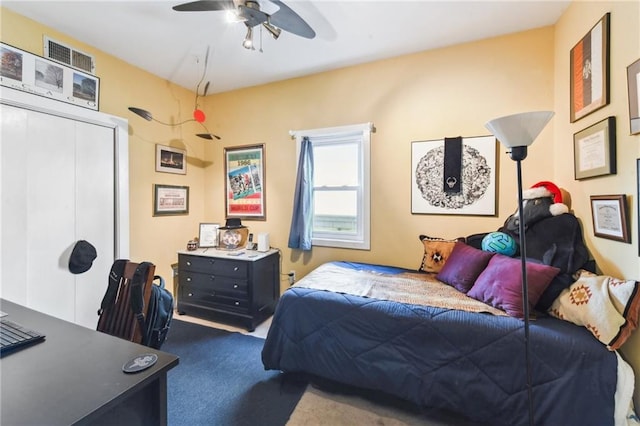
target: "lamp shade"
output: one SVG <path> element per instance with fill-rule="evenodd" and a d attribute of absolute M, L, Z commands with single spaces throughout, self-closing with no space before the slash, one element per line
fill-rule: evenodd
<path fill-rule="evenodd" d="M 485 126 L 503 145 L 509 148 L 527 146 L 531 145 L 535 139 L 553 116 L 555 112 L 549 111 L 534 111 L 504 116 L 488 121 Z"/>

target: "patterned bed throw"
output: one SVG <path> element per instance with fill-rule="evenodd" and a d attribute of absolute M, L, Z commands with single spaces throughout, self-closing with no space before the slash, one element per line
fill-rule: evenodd
<path fill-rule="evenodd" d="M 620 348 L 631 334 L 637 328 L 640 309 L 640 283 L 632 280 L 620 280 L 610 276 L 582 273 L 576 282 L 562 292 L 549 309 L 549 313 L 556 317 L 587 328 L 596 338 L 606 345 L 608 349 L 613 350 Z"/>
<path fill-rule="evenodd" d="M 413 272 L 406 270 L 396 270 L 403 272 L 391 273 L 378 272 L 376 268 L 361 268 L 343 267 L 341 262 L 334 262 L 321 265 L 298 282 L 295 286 L 385 300 L 418 305 L 461 310 L 469 312 L 483 312 L 495 315 L 507 315 L 504 311 L 500 310 L 467 296 L 454 288 L 437 280 L 434 274 Z"/>

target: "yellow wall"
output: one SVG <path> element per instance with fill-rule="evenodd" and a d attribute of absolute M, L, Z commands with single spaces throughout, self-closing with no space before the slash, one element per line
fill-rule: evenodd
<path fill-rule="evenodd" d="M 283 250 L 283 270 L 296 269 L 300 277 L 322 262 L 339 259 L 397 265 L 417 269 L 423 254 L 418 234 L 447 237 L 455 237 L 497 229 L 516 208 L 515 163 L 499 148 L 499 217 L 412 215 L 410 203 L 411 172 L 410 160 L 411 142 L 461 135 L 472 136 L 489 134 L 483 125 L 489 119 L 516 111 L 553 108 L 553 29 L 549 27 L 514 35 L 406 56 L 208 97 L 206 105 L 225 140 L 211 149 L 213 165 L 207 170 L 207 192 L 215 196 L 207 202 L 206 216 L 214 220 L 224 215 L 222 188 L 223 166 L 221 162 L 223 146 L 266 143 L 267 222 L 247 222 L 253 232 L 270 232 L 272 245 Z M 371 159 L 372 182 L 371 251 L 363 251 L 314 247 L 310 255 L 286 248 L 289 229 L 296 171 L 295 143 L 289 136 L 289 130 L 338 126 L 372 121 L 378 131 L 372 136 Z M 552 179 L 553 165 L 546 156 L 552 149 L 553 123 L 545 131 L 531 150 L 525 173 L 525 182 L 531 184 L 543 179 Z"/>
<path fill-rule="evenodd" d="M 555 26 L 555 59 L 554 82 L 556 95 L 554 104 L 555 116 L 555 155 L 551 157 L 554 164 L 554 175 L 557 182 L 561 182 L 570 191 L 576 216 L 582 218 L 585 239 L 592 255 L 605 274 L 632 279 L 640 280 L 640 259 L 638 255 L 638 225 L 636 159 L 640 157 L 640 135 L 630 136 L 626 67 L 640 58 L 640 1 L 605 2 L 579 1 L 572 3 Z M 611 13 L 610 21 L 611 25 L 610 84 L 611 93 L 609 105 L 573 123 L 569 123 L 569 51 L 598 21 L 607 12 Z M 617 128 L 617 174 L 609 176 L 579 181 L 573 180 L 573 134 L 610 116 L 615 116 Z M 632 244 L 626 244 L 593 236 L 589 195 L 624 194 L 628 195 Z M 623 348 L 623 355 L 636 366 L 636 407 L 640 407 L 640 333 L 636 332 Z"/>
<path fill-rule="evenodd" d="M 0 7 L 3 42 L 42 55 L 42 35 L 46 34 L 96 56 L 96 73 L 101 79 L 100 111 L 130 119 L 131 259 L 154 261 L 161 276 L 171 277 L 170 265 L 177 260 L 176 250 L 184 248 L 187 241 L 197 234 L 200 221 L 224 222 L 223 147 L 262 143 L 266 144 L 267 221 L 245 221 L 253 233 L 270 232 L 272 246 L 283 249 L 282 272 L 295 269 L 300 277 L 324 261 L 339 259 L 417 267 L 422 257 L 418 234 L 452 237 L 497 229 L 516 208 L 515 164 L 499 146 L 498 173 L 498 217 L 412 215 L 410 204 L 410 141 L 488 134 L 483 123 L 498 116 L 532 110 L 554 110 L 557 114 L 530 149 L 523 167 L 524 186 L 548 179 L 572 192 L 573 209 L 584 225 L 585 240 L 604 274 L 639 279 L 637 212 L 635 161 L 640 155 L 640 136 L 629 136 L 626 78 L 626 67 L 640 57 L 640 7 L 638 1 L 606 2 L 574 1 L 555 26 L 426 52 L 207 97 L 204 101 L 209 129 L 223 137 L 223 142 L 206 142 L 193 136 L 199 128 L 186 125 L 175 130 L 145 121 L 126 110 L 129 105 L 150 109 L 157 118 L 179 121 L 190 117 L 194 94 L 68 37 Z M 295 143 L 289 138 L 288 130 L 337 126 L 372 121 L 378 130 L 372 137 L 372 242 L 370 251 L 314 248 L 310 255 L 286 249 L 295 177 Z M 569 51 L 607 11 L 611 13 L 611 104 L 575 123 L 569 123 Z M 573 134 L 610 115 L 617 116 L 618 175 L 579 181 L 573 179 Z M 593 237 L 589 204 L 589 194 L 629 194 L 632 245 Z M 191 201 L 189 216 L 151 217 L 153 183 L 190 185 Z M 189 160 L 187 176 L 154 172 L 155 147 L 157 143 L 188 149 Z M 623 349 L 626 356 L 640 366 L 640 333 Z M 638 383 L 635 397 L 639 405 L 640 387 Z"/>

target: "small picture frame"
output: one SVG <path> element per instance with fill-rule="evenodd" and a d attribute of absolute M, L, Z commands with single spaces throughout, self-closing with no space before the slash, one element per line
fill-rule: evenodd
<path fill-rule="evenodd" d="M 156 144 L 156 172 L 161 172 L 179 174 L 186 174 L 186 167 L 187 163 L 186 158 L 186 150 L 175 148 L 173 147 Z"/>
<path fill-rule="evenodd" d="M 616 174 L 616 130 L 615 117 L 611 116 L 581 131 L 574 134 L 574 176 L 575 180 L 579 180 L 606 175 Z"/>
<path fill-rule="evenodd" d="M 179 186 L 154 184 L 154 195 L 153 216 L 182 215 L 188 214 L 189 210 L 189 186 Z"/>
<path fill-rule="evenodd" d="M 628 223 L 627 210 L 627 202 L 625 194 L 619 194 L 615 195 L 594 195 L 590 197 L 594 234 L 595 236 L 622 242 L 627 243 L 631 243 Z"/>
<path fill-rule="evenodd" d="M 640 58 L 627 67 L 628 102 L 629 103 L 630 133 L 633 135 L 640 134 Z"/>
<path fill-rule="evenodd" d="M 217 223 L 200 223 L 199 232 L 199 247 L 204 248 L 210 248 L 218 246 L 218 230 L 221 224 Z"/>
<path fill-rule="evenodd" d="M 609 104 L 609 43 L 610 13 L 606 13 L 576 45 L 570 50 L 570 122 L 574 122 Z"/>

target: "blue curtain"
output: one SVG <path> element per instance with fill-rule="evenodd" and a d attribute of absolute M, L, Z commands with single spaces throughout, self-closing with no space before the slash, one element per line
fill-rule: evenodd
<path fill-rule="evenodd" d="M 290 248 L 305 250 L 311 250 L 312 246 L 313 194 L 313 155 L 312 144 L 308 137 L 303 137 L 301 144 L 300 157 L 299 157 L 293 209 L 288 246 Z"/>

